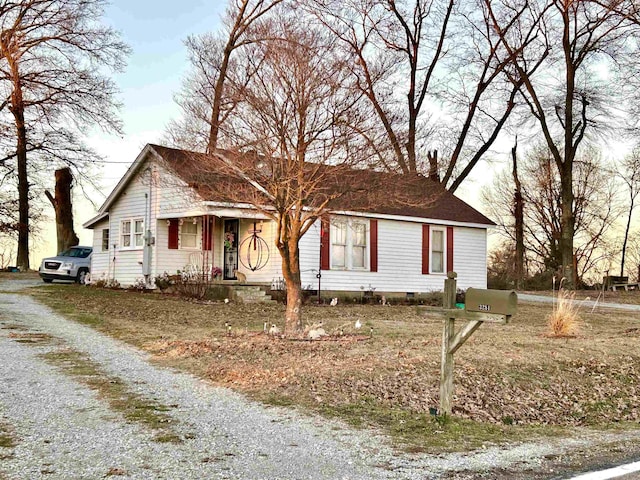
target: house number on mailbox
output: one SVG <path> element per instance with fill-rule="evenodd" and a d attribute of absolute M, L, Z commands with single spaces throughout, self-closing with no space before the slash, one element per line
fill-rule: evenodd
<path fill-rule="evenodd" d="M 478 310 L 483 311 L 491 311 L 491 306 L 487 304 L 479 304 L 478 306 Z"/>

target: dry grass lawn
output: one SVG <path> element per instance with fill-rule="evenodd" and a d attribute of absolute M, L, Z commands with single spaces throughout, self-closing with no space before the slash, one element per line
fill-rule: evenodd
<path fill-rule="evenodd" d="M 379 427 L 414 449 L 434 451 L 470 448 L 485 444 L 559 433 L 578 427 L 637 427 L 640 416 L 640 358 L 638 347 L 640 336 L 640 315 L 605 311 L 592 313 L 582 308 L 578 335 L 574 338 L 549 338 L 547 320 L 552 306 L 522 304 L 509 325 L 484 324 L 456 354 L 454 420 L 430 416 L 429 409 L 438 406 L 441 320 L 437 315 L 421 316 L 413 306 L 308 306 L 303 312 L 307 323 L 323 321 L 326 331 L 336 334 L 326 341 L 297 341 L 270 337 L 262 333 L 264 322 L 281 324 L 284 310 L 282 305 L 201 304 L 159 294 L 104 290 L 70 285 L 34 289 L 34 295 L 63 314 L 153 353 L 160 363 L 181 368 L 270 404 L 293 405 L 328 415 L 339 416 L 354 425 Z M 359 319 L 364 328 L 356 332 L 352 326 Z M 226 334 L 225 321 L 232 325 L 231 335 Z"/>

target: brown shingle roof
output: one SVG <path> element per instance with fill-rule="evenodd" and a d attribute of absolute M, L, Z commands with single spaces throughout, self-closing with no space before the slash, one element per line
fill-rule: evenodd
<path fill-rule="evenodd" d="M 331 201 L 330 209 L 336 211 L 350 211 L 414 217 L 491 226 L 495 223 L 456 196 L 444 189 L 441 184 L 422 176 L 404 175 L 366 170 L 352 170 L 341 170 L 339 175 L 332 176 L 330 182 L 326 182 L 322 193 L 327 194 L 334 191 L 345 191 L 346 185 L 346 193 Z M 168 167 L 185 182 L 196 187 L 199 195 L 209 201 L 221 201 L 225 200 L 215 187 L 219 182 L 245 184 L 245 180 L 209 170 L 204 174 L 200 163 L 207 163 L 208 155 L 155 145 L 150 145 L 163 159 Z M 219 150 L 231 158 L 238 155 L 232 152 Z"/>

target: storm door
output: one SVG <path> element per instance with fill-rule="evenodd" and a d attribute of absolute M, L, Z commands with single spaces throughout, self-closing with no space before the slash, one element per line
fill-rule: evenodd
<path fill-rule="evenodd" d="M 224 280 L 235 280 L 236 276 L 235 272 L 238 267 L 238 245 L 239 223 L 239 219 L 234 219 L 230 220 L 224 220 L 224 277 L 223 275 Z"/>

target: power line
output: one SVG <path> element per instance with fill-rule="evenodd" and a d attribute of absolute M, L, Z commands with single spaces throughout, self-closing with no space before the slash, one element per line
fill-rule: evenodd
<path fill-rule="evenodd" d="M 94 161 L 90 161 L 87 163 L 91 163 L 110 164 L 130 164 L 134 163 L 131 161 L 120 161 L 102 160 L 92 160 Z"/>

